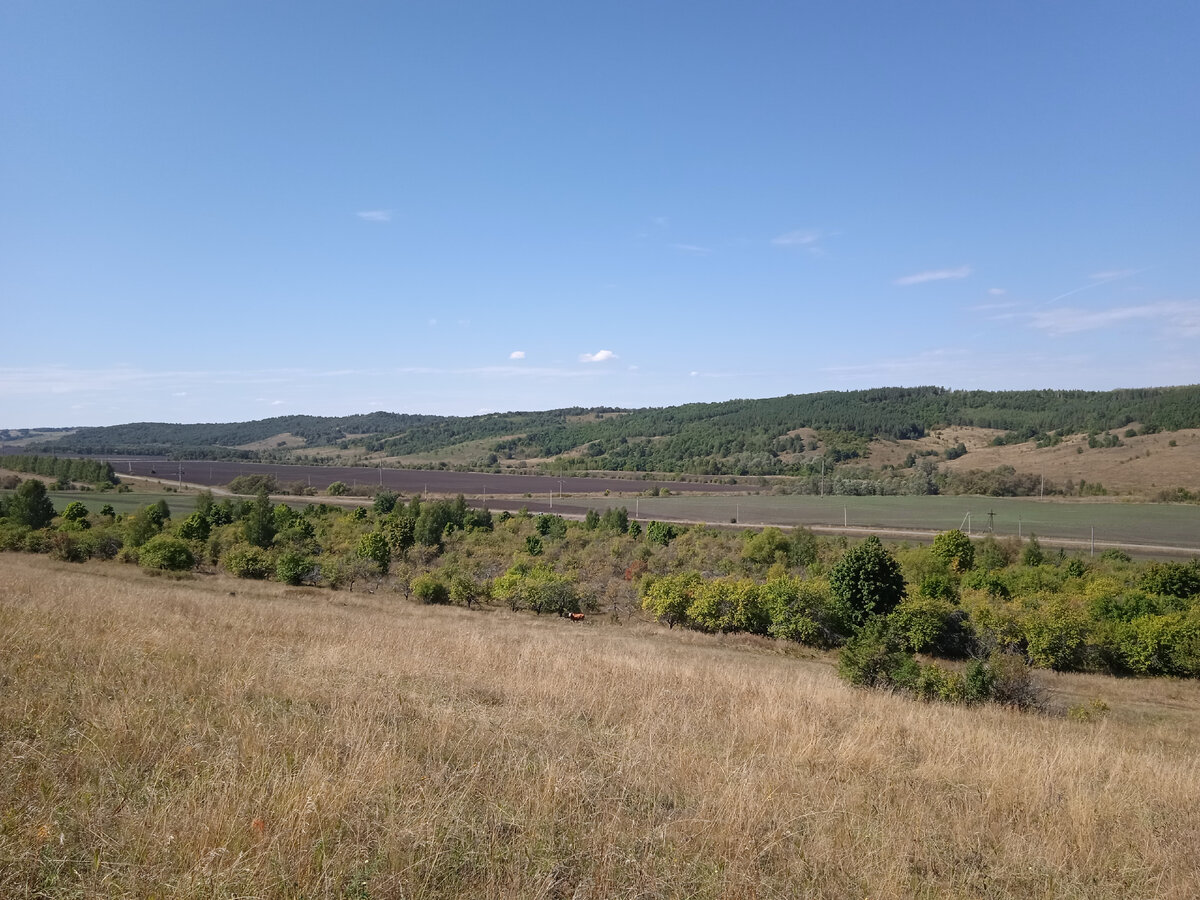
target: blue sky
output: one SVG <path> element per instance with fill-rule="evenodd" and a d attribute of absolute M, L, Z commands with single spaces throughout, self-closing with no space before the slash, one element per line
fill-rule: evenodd
<path fill-rule="evenodd" d="M 643 406 L 885 385 L 1106 388 L 1200 382 L 1200 53 L 1200 4 L 1121 2 L 570 3 L 554 2 L 286 3 L 12 2 L 0 6 L 0 279 L 5 340 L 0 358 L 0 426 L 103 424 L 142 420 L 227 421 L 294 413 L 345 414 L 379 409 L 454 414 L 581 405 Z"/>

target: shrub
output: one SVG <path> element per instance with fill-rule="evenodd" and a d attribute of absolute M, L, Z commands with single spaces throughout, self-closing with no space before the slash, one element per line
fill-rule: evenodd
<path fill-rule="evenodd" d="M 248 579 L 264 579 L 270 576 L 273 570 L 271 558 L 266 550 L 252 545 L 240 544 L 229 549 L 222 558 L 222 564 L 228 572 L 239 578 Z"/>
<path fill-rule="evenodd" d="M 295 550 L 282 553 L 277 562 L 275 568 L 276 578 L 283 583 L 294 586 L 303 583 L 313 572 L 313 561 L 306 555 Z"/>
<path fill-rule="evenodd" d="M 74 562 L 84 562 L 88 557 L 87 550 L 77 536 L 67 531 L 56 531 L 49 536 L 48 545 L 49 555 L 53 558 L 61 561 Z"/>
<path fill-rule="evenodd" d="M 1088 628 L 1086 616 L 1063 600 L 1054 599 L 1039 609 L 1030 610 L 1025 616 L 1022 625 L 1029 660 L 1035 666 L 1062 671 L 1078 669 L 1083 661 Z"/>
<path fill-rule="evenodd" d="M 838 666 L 839 675 L 850 683 L 859 686 L 889 688 L 909 686 L 914 683 L 919 674 L 919 667 L 910 653 L 906 653 L 881 618 L 876 618 L 863 626 L 855 636 L 849 639 L 839 653 Z"/>
<path fill-rule="evenodd" d="M 889 625 L 903 649 L 914 652 L 924 652 L 938 649 L 949 643 L 947 632 L 956 627 L 961 631 L 961 622 L 952 618 L 958 610 L 953 604 L 943 599 L 920 596 L 907 599 L 892 612 L 889 618 Z"/>
<path fill-rule="evenodd" d="M 423 573 L 412 580 L 410 587 L 412 594 L 422 602 L 428 604 L 447 604 L 450 599 L 450 590 L 442 580 L 432 573 Z"/>
<path fill-rule="evenodd" d="M 195 565 L 195 558 L 187 543 L 178 538 L 160 534 L 150 539 L 138 551 L 138 562 L 144 568 L 171 571 L 188 571 Z"/>
<path fill-rule="evenodd" d="M 770 618 L 769 633 L 775 638 L 825 646 L 832 644 L 841 628 L 831 617 L 827 581 L 805 581 L 789 576 L 768 580 L 761 590 L 761 600 Z"/>
<path fill-rule="evenodd" d="M 988 666 L 993 680 L 992 699 L 997 703 L 1022 709 L 1034 709 L 1044 706 L 1043 692 L 1033 678 L 1030 667 L 1016 653 L 994 653 L 989 657 Z"/>

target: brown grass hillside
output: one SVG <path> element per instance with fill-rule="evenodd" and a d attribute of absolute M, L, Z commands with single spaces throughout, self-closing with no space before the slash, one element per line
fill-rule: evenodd
<path fill-rule="evenodd" d="M 638 624 L 572 623 L 526 615 L 419 607 L 386 595 L 339 594 L 209 577 L 175 582 L 116 566 L 67 566 L 42 558 L 2 555 L 0 570 L 0 897 L 79 896 L 242 897 L 965 897 L 1192 898 L 1200 881 L 1200 780 L 1194 751 L 1200 736 L 1200 691 L 1196 684 L 1060 676 L 1051 686 L 1068 698 L 1105 698 L 1112 712 L 1089 722 L 999 709 L 937 706 L 848 688 L 836 679 L 828 658 L 803 658 L 767 642 L 740 644 Z"/>
<path fill-rule="evenodd" d="M 988 429 L 946 427 L 916 441 L 877 441 L 872 443 L 868 462 L 871 466 L 900 465 L 909 453 L 930 450 L 941 452 L 961 442 L 969 449 L 965 456 L 940 464 L 951 470 L 982 469 L 1010 466 L 1020 473 L 1044 474 L 1047 480 L 1061 485 L 1070 480 L 1077 484 L 1082 480 L 1101 484 L 1111 493 L 1134 494 L 1152 497 L 1160 491 L 1181 487 L 1194 491 L 1200 490 L 1200 430 L 1193 429 L 1124 438 L 1124 429 L 1113 430 L 1121 439 L 1123 447 L 1089 449 L 1086 435 L 1072 435 L 1057 446 L 1039 449 L 1033 442 L 1003 446 L 991 446 L 991 440 L 1001 432 Z"/>

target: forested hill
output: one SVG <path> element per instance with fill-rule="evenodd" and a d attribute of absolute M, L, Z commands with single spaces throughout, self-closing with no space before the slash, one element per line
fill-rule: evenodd
<path fill-rule="evenodd" d="M 291 434 L 297 450 L 336 445 L 388 456 L 431 453 L 470 441 L 483 441 L 491 451 L 507 457 L 570 457 L 595 469 L 679 471 L 710 471 L 718 461 L 748 455 L 773 455 L 794 449 L 795 440 L 789 433 L 805 427 L 861 438 L 918 438 L 937 426 L 975 426 L 1004 430 L 1016 441 L 1054 432 L 1075 433 L 1120 428 L 1134 421 L 1156 431 L 1200 427 L 1200 385 L 1106 391 L 957 391 L 934 387 L 886 388 L 628 410 L 575 408 L 540 412 L 497 413 L 470 417 L 407 415 L 381 412 L 340 418 L 289 416 L 241 423 L 183 425 L 146 423 L 83 429 L 43 447 L 54 452 L 202 454 L 257 454 L 261 451 L 233 449 Z"/>

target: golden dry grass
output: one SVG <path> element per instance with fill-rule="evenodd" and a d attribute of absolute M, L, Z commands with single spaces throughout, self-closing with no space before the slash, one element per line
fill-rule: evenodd
<path fill-rule="evenodd" d="M 321 897 L 1195 897 L 1200 886 L 1200 774 L 1197 770 L 1200 694 L 1195 684 L 1060 676 L 1050 686 L 1065 697 L 1103 696 L 1113 711 L 1100 721 L 937 706 L 849 689 L 835 678 L 828 659 L 773 653 L 769 642 L 725 642 L 640 624 L 568 623 L 516 614 L 421 608 L 390 597 L 341 594 L 212 578 L 171 582 L 115 565 L 66 566 L 42 558 L 2 555 L 0 564 L 0 896 Z"/>

